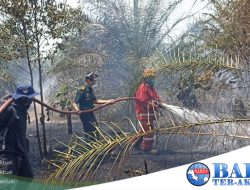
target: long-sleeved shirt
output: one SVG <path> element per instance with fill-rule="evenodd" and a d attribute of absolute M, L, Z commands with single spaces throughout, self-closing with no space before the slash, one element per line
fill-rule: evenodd
<path fill-rule="evenodd" d="M 160 100 L 160 98 L 157 93 L 155 89 L 150 86 L 150 85 L 146 83 L 142 83 L 137 90 L 135 95 L 137 99 L 135 109 L 136 107 L 136 114 L 138 119 L 140 120 L 153 119 L 155 118 L 154 113 L 152 106 L 150 106 L 149 102 Z"/>
<path fill-rule="evenodd" d="M 3 151 L 19 154 L 24 155 L 28 154 L 27 153 L 26 140 L 27 118 L 27 109 L 24 108 L 20 105 L 14 104 L 14 103 L 8 107 L 2 114 L 0 118 L 0 129 L 1 133 L 4 129 L 8 128 L 7 132 L 5 136 L 5 150 L 0 150 Z M 3 142 L 4 141 L 0 141 L 1 146 Z"/>

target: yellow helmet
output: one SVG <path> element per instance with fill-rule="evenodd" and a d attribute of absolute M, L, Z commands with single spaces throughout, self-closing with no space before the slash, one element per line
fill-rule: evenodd
<path fill-rule="evenodd" d="M 151 69 L 145 69 L 143 73 L 143 76 L 144 78 L 149 77 L 154 77 L 156 74 L 155 70 Z"/>

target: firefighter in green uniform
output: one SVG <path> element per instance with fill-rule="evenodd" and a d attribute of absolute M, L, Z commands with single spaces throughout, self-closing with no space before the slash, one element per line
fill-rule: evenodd
<path fill-rule="evenodd" d="M 99 76 L 91 72 L 86 75 L 85 79 L 85 83 L 81 88 L 81 89 L 77 91 L 74 101 L 73 105 L 74 109 L 80 112 L 80 111 L 87 110 L 94 108 L 94 104 L 100 104 L 111 103 L 111 105 L 114 101 L 114 99 L 106 100 L 97 99 L 94 93 L 92 88 L 96 83 L 96 78 Z M 85 138 L 91 141 L 96 139 L 94 138 L 98 138 L 98 133 L 96 133 L 96 129 L 97 123 L 95 116 L 93 112 L 87 112 L 85 113 L 80 113 L 80 117 L 83 127 L 85 134 Z"/>

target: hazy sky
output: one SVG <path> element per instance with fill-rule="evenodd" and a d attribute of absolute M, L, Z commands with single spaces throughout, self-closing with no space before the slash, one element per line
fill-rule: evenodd
<path fill-rule="evenodd" d="M 183 5 L 183 10 L 184 10 L 191 7 L 194 3 L 196 0 L 184 0 Z M 78 6 L 80 1 L 78 0 L 57 0 L 59 1 L 66 2 L 71 5 L 71 6 L 76 7 Z M 201 0 L 198 0 L 196 3 L 196 8 L 200 8 L 207 3 L 204 2 L 201 2 Z"/>
<path fill-rule="evenodd" d="M 209 11 L 208 8 L 205 8 L 207 4 L 207 1 L 203 2 L 200 0 L 198 0 L 196 3 L 196 0 L 184 0 L 180 6 L 179 7 L 179 8 L 173 13 L 177 15 L 177 17 L 178 19 L 178 15 L 186 14 L 186 15 L 191 14 L 189 15 L 196 13 L 195 16 L 190 19 L 185 20 L 185 21 L 180 23 L 176 29 L 177 31 L 178 29 L 181 34 L 187 27 L 188 23 L 189 23 L 196 18 L 197 18 L 202 15 L 202 13 L 208 12 Z"/>
<path fill-rule="evenodd" d="M 178 11 L 182 12 L 186 12 L 190 10 L 195 1 L 198 1 L 194 4 L 196 5 L 192 8 L 192 12 L 198 11 L 199 10 L 205 6 L 206 4 L 206 0 L 205 2 L 200 0 L 184 0 L 181 5 L 179 10 Z M 80 0 L 57 0 L 60 2 L 67 2 L 67 4 L 71 5 L 73 7 L 78 7 L 76 6 L 80 5 Z M 133 0 L 129 0 L 131 1 Z"/>
<path fill-rule="evenodd" d="M 200 16 L 203 13 L 209 11 L 206 9 L 202 9 L 206 6 L 207 2 L 206 0 L 205 1 L 197 0 L 183 0 L 179 7 L 173 14 L 173 18 L 178 18 L 182 15 L 187 14 L 192 14 L 198 12 L 195 17 L 196 18 Z M 190 19 L 177 25 L 179 26 L 177 27 L 176 27 L 174 31 L 176 35 L 180 34 L 181 33 L 187 29 L 187 23 L 191 21 Z M 66 2 L 73 7 L 76 7 L 80 5 L 80 1 L 82 0 L 57 0 L 59 1 Z M 133 0 L 125 0 L 127 1 L 131 1 L 131 5 Z M 194 4 L 195 2 L 195 6 Z"/>

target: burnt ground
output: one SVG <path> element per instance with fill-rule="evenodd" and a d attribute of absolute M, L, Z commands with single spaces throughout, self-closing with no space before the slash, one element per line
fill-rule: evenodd
<path fill-rule="evenodd" d="M 225 150 L 217 151 L 219 150 L 198 149 L 193 146 L 191 141 L 187 141 L 191 139 L 184 137 L 182 138 L 178 137 L 173 135 L 169 140 L 169 142 L 166 135 L 160 135 L 158 139 L 157 146 L 159 150 L 159 155 L 151 155 L 147 153 L 144 153 L 138 149 L 131 150 L 131 153 L 122 166 L 117 172 L 113 171 L 112 175 L 107 175 L 115 160 L 111 158 L 104 163 L 99 169 L 99 170 L 95 175 L 90 181 L 96 183 L 101 183 L 106 181 L 110 181 L 127 178 L 133 176 L 141 175 L 146 173 L 145 161 L 146 162 L 147 168 L 148 173 L 152 173 L 158 171 L 179 166 L 217 155 L 225 152 Z M 47 144 L 49 152 L 49 158 L 53 158 L 53 154 L 54 154 L 52 150 L 56 149 L 61 150 L 65 148 L 57 141 L 61 141 L 67 144 L 70 140 L 72 135 L 69 135 L 65 118 L 57 118 L 57 121 L 50 122 L 46 122 L 46 132 L 48 144 Z M 30 157 L 31 163 L 33 167 L 36 180 L 37 179 L 46 179 L 51 172 L 48 170 L 48 166 L 42 162 L 40 158 L 36 134 L 36 130 L 34 124 L 30 124 L 27 131 L 27 135 L 30 141 Z M 74 118 L 73 123 L 73 133 L 82 133 L 82 128 L 81 124 L 77 118 Z M 169 144 L 165 150 L 165 145 L 168 140 Z M 40 131 L 40 136 L 42 136 L 41 133 L 41 128 Z"/>

